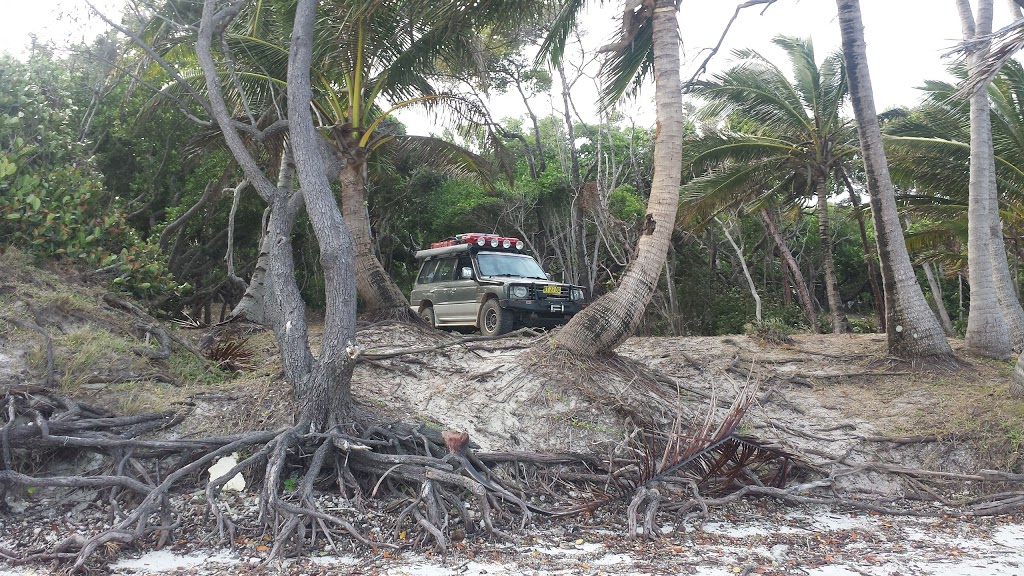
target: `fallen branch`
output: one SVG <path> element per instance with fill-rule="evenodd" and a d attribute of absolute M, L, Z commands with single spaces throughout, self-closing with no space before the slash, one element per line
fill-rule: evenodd
<path fill-rule="evenodd" d="M 431 346 L 410 348 L 402 350 L 374 353 L 376 352 L 363 352 L 357 357 L 357 361 L 362 360 L 378 360 L 408 355 L 428 353 L 456 346 L 469 344 L 474 342 L 491 341 L 499 340 L 523 336 L 531 336 L 538 337 L 541 335 L 536 330 L 527 327 L 501 335 L 492 337 L 480 336 L 465 337 Z"/>

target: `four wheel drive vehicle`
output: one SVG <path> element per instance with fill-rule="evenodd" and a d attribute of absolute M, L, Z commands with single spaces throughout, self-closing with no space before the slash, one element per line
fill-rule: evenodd
<path fill-rule="evenodd" d="M 522 253 L 523 243 L 516 238 L 475 233 L 460 235 L 432 244 L 430 248 L 416 253 L 416 259 L 423 261 L 410 298 L 411 307 L 432 326 L 477 327 L 483 335 L 494 336 L 508 332 L 518 326 L 548 327 L 563 324 L 586 305 L 584 288 L 551 281 L 538 262 L 532 256 Z"/>

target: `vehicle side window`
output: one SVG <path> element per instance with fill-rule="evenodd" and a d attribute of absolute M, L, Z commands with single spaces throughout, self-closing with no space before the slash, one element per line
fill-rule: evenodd
<path fill-rule="evenodd" d="M 436 275 L 436 271 L 439 261 L 435 260 L 431 260 L 424 263 L 420 271 L 417 281 L 420 284 L 425 284 L 433 282 L 437 280 Z"/>
<path fill-rule="evenodd" d="M 463 268 L 472 268 L 471 258 L 467 255 L 459 257 L 455 271 L 455 275 L 457 279 L 462 279 L 461 273 Z"/>
<path fill-rule="evenodd" d="M 454 258 L 449 258 L 440 260 L 434 276 L 434 282 L 447 281 L 453 280 L 455 277 L 455 267 L 457 260 Z"/>

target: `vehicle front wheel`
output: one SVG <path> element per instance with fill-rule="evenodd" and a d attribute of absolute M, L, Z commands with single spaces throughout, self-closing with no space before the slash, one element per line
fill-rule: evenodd
<path fill-rule="evenodd" d="M 434 312 L 431 306 L 424 306 L 420 311 L 419 315 L 421 319 L 433 328 L 437 328 Z"/>
<path fill-rule="evenodd" d="M 479 316 L 478 326 L 482 335 L 490 337 L 497 336 L 511 331 L 513 326 L 513 320 L 512 313 L 504 309 L 502 309 L 496 299 L 489 299 L 482 307 Z"/>

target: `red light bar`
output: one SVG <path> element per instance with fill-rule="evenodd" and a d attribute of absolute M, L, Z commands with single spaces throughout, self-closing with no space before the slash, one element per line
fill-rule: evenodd
<path fill-rule="evenodd" d="M 496 248 L 501 247 L 507 249 L 516 248 L 514 249 L 521 250 L 523 246 L 522 242 L 517 238 L 513 237 L 505 237 L 491 234 L 481 233 L 467 233 L 454 236 L 441 241 L 432 243 L 430 248 L 441 248 L 463 244 L 476 244 L 482 247 L 487 247 Z"/>

